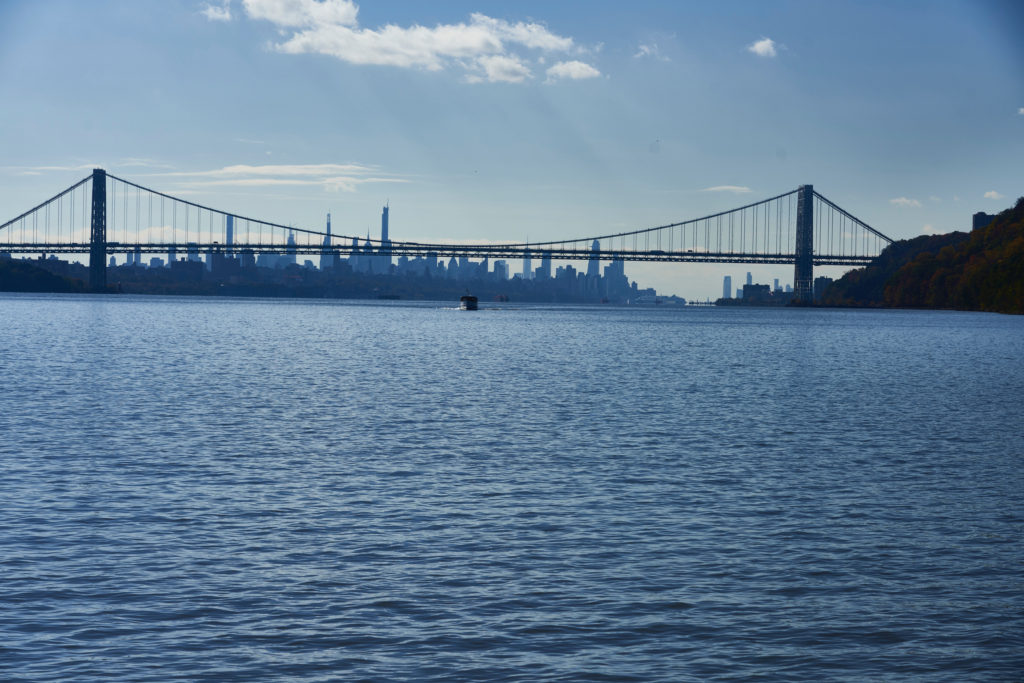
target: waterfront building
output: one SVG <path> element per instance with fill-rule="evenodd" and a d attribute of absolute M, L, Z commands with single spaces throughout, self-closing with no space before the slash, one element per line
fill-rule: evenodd
<path fill-rule="evenodd" d="M 493 270 L 494 269 L 495 278 L 501 281 L 508 280 L 509 278 L 509 268 L 507 262 L 503 260 L 498 260 L 494 262 Z"/>
<path fill-rule="evenodd" d="M 756 302 L 760 301 L 762 302 L 770 300 L 771 296 L 771 291 L 769 285 L 765 284 L 746 284 L 743 289 L 743 297 L 744 301 Z"/>
<path fill-rule="evenodd" d="M 621 298 L 632 296 L 628 279 L 624 273 L 624 261 L 620 258 L 613 258 L 611 262 L 604 267 L 603 288 L 603 295 L 609 299 Z"/>
<path fill-rule="evenodd" d="M 522 276 L 524 280 L 529 280 L 533 279 L 531 252 L 527 249 L 524 253 L 524 256 L 522 260 L 523 267 L 522 272 Z"/>
<path fill-rule="evenodd" d="M 723 293 L 722 297 L 725 299 L 731 298 L 732 288 L 732 283 L 731 276 L 727 275 L 728 276 L 724 276 L 723 283 Z"/>
<path fill-rule="evenodd" d="M 552 261 L 550 252 L 544 251 L 541 256 L 541 264 L 536 271 L 536 278 L 542 280 L 549 280 L 552 276 Z"/>
<path fill-rule="evenodd" d="M 833 281 L 833 278 L 821 276 L 814 279 L 813 284 L 813 295 L 815 300 L 821 300 L 824 296 L 824 294 Z"/>

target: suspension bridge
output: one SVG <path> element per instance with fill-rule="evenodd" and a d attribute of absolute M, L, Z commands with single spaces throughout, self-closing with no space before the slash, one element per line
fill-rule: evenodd
<path fill-rule="evenodd" d="M 180 256 L 213 253 L 244 258 L 262 254 L 333 254 L 339 257 L 367 250 L 390 257 L 465 257 L 507 259 L 548 258 L 552 260 L 585 261 L 589 260 L 769 264 L 794 264 L 794 299 L 808 301 L 812 299 L 814 266 L 863 266 L 877 256 L 892 240 L 807 186 L 733 209 L 698 218 L 630 231 L 553 241 L 488 244 L 448 244 L 366 239 L 279 224 L 209 207 L 149 188 L 95 168 L 89 176 L 0 226 L 0 252 L 27 254 L 89 254 L 90 287 L 95 291 L 106 290 L 107 257 L 114 254 L 167 254 L 171 262 Z"/>

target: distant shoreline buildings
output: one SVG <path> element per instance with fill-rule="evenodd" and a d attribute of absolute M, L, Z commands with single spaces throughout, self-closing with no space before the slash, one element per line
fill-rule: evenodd
<path fill-rule="evenodd" d="M 528 300 L 634 303 L 683 302 L 679 297 L 660 297 L 653 288 L 642 289 L 626 277 L 624 259 L 616 257 L 601 265 L 599 240 L 593 240 L 585 271 L 568 264 L 555 266 L 551 252 L 542 249 L 525 251 L 521 271 L 513 274 L 511 265 L 505 259 L 475 261 L 463 256 L 444 259 L 434 252 L 411 258 L 404 254 L 394 259 L 390 237 L 390 204 L 382 206 L 380 240 L 353 238 L 348 251 L 335 247 L 330 212 L 327 216 L 319 263 L 307 258 L 300 264 L 294 231 L 289 231 L 286 244 L 280 253 L 258 252 L 234 244 L 234 216 L 226 216 L 224 247 L 200 253 L 198 243 L 188 243 L 185 256 L 169 251 L 166 264 L 160 257 L 152 257 L 145 263 L 140 248 L 128 253 L 122 266 L 110 256 L 110 283 L 131 281 L 146 289 L 146 281 L 162 289 L 173 289 L 172 283 L 191 283 L 192 287 L 215 284 L 221 288 L 266 289 L 272 284 L 298 285 L 329 290 L 340 282 L 346 283 L 347 291 L 359 291 L 358 279 L 372 280 L 379 297 L 397 289 L 407 293 L 443 291 L 456 287 L 494 290 L 494 297 L 526 296 Z M 81 277 L 75 270 L 84 266 L 50 257 L 39 262 L 59 274 Z"/>

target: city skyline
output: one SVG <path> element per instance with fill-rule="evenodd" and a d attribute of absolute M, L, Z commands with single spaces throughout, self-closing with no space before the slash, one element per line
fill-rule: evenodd
<path fill-rule="evenodd" d="M 971 227 L 971 214 L 1003 210 L 1022 191 L 1024 173 L 1014 161 L 1024 149 L 1024 52 L 1011 32 L 1023 15 L 1014 3 L 924 3 L 836 5 L 744 3 L 735 7 L 588 4 L 588 12 L 531 2 L 508 6 L 448 3 L 442 8 L 409 3 L 294 2 L 288 5 L 260 1 L 176 2 L 11 2 L 0 9 L 0 97 L 22 105 L 0 111 L 5 158 L 0 174 L 0 215 L 10 218 L 95 165 L 219 208 L 316 229 L 331 210 L 336 234 L 365 235 L 388 199 L 400 212 L 403 238 L 426 241 L 520 241 L 578 237 L 695 218 L 810 183 L 894 239 Z M 630 275 L 646 286 L 690 298 L 717 297 L 729 266 L 634 264 Z M 751 267 L 756 281 L 792 281 L 791 267 Z M 97 68 L 66 69 L 71 57 Z"/>

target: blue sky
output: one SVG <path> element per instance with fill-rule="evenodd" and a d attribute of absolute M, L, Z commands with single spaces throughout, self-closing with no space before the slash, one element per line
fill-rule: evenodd
<path fill-rule="evenodd" d="M 382 203 L 391 200 L 393 239 L 478 241 L 579 237 L 694 218 L 808 184 L 893 238 L 967 228 L 972 212 L 1002 210 L 1024 191 L 1024 4 L 1013 2 L 530 2 L 350 2 L 346 0 L 89 0 L 5 0 L 0 9 L 0 216 L 10 218 L 100 166 L 129 179 L 223 209 L 305 227 L 318 227 L 330 209 L 336 233 L 376 233 Z M 627 274 L 664 292 L 702 298 L 719 295 L 722 276 L 792 279 L 791 267 L 628 264 Z"/>

